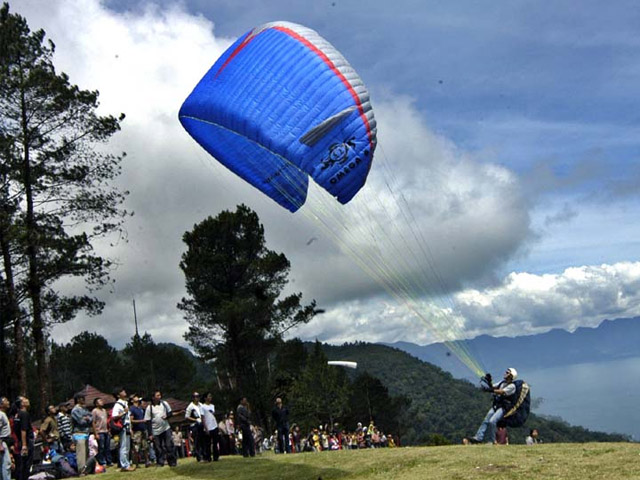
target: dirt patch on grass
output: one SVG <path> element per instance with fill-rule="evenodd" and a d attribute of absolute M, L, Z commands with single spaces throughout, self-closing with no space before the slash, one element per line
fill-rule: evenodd
<path fill-rule="evenodd" d="M 500 464 L 489 464 L 484 466 L 476 466 L 476 470 L 486 472 L 502 472 L 511 470 L 519 468 L 518 466 L 513 464 L 508 465 Z"/>

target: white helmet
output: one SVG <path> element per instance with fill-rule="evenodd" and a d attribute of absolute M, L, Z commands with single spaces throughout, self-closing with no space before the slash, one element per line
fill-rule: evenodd
<path fill-rule="evenodd" d="M 514 380 L 516 379 L 518 374 L 516 369 L 512 367 L 509 368 L 505 371 L 510 374 L 512 378 L 512 380 Z"/>

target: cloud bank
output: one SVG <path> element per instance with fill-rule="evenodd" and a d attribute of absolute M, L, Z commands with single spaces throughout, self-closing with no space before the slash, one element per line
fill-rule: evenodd
<path fill-rule="evenodd" d="M 467 339 L 482 334 L 497 336 L 515 336 L 542 333 L 554 328 L 564 328 L 571 331 L 580 326 L 595 327 L 605 319 L 640 316 L 640 262 L 622 262 L 610 265 L 571 267 L 559 274 L 536 275 L 524 272 L 511 273 L 497 286 L 483 290 L 467 289 L 455 294 L 452 305 L 439 301 L 423 306 L 426 317 L 437 319 L 427 324 L 405 310 L 385 302 L 349 302 L 340 309 L 320 317 L 312 324 L 302 327 L 296 333 L 304 338 L 320 340 L 338 344 L 355 339 L 373 342 L 407 341 L 419 344 L 426 344 L 449 339 L 451 335 L 463 333 Z M 450 325 L 438 322 L 437 318 L 450 320 Z M 456 326 L 462 320 L 464 327 Z"/>
<path fill-rule="evenodd" d="M 109 147 L 127 153 L 120 184 L 132 192 L 125 206 L 136 214 L 127 224 L 128 240 L 113 247 L 98 244 L 99 251 L 119 261 L 114 291 L 100 293 L 107 306 L 100 318 L 81 317 L 54 330 L 55 341 L 66 341 L 81 330 L 94 330 L 121 346 L 133 333 L 132 301 L 135 297 L 140 326 L 158 341 L 182 342 L 186 325 L 175 305 L 184 294 L 184 280 L 178 266 L 184 247 L 181 235 L 207 216 L 243 203 L 256 210 L 264 224 L 269 248 L 286 253 L 292 264 L 290 291 L 302 291 L 308 301 L 314 297 L 327 312 L 294 333 L 304 338 L 337 342 L 359 340 L 384 341 L 409 340 L 427 343 L 447 327 L 437 327 L 435 333 L 386 292 L 384 286 L 358 267 L 358 258 L 380 258 L 379 272 L 394 282 L 412 279 L 411 300 L 426 311 L 425 318 L 448 318 L 457 305 L 456 320 L 467 327 L 460 334 L 531 332 L 551 325 L 552 320 L 564 325 L 565 304 L 576 284 L 565 283 L 564 294 L 549 295 L 547 308 L 554 311 L 542 320 L 533 312 L 525 318 L 513 315 L 519 303 L 543 301 L 539 291 L 521 287 L 516 297 L 510 276 L 502 283 L 498 271 L 536 237 L 531 229 L 530 206 L 519 178 L 509 168 L 464 150 L 430 128 L 416 103 L 402 92 L 385 91 L 375 77 L 364 79 L 376 94 L 373 99 L 379 127 L 379 147 L 367 187 L 347 206 L 329 203 L 338 220 L 331 235 L 308 215 L 288 213 L 229 172 L 200 149 L 181 128 L 176 116 L 181 103 L 205 72 L 234 39 L 218 35 L 214 22 L 181 6 L 160 7 L 151 3 L 133 11 L 115 12 L 97 0 L 60 0 L 51 2 L 24 0 L 14 9 L 27 17 L 32 29 L 44 28 L 57 45 L 55 64 L 82 88 L 99 89 L 102 113 L 126 113 L 127 119 Z M 308 210 L 324 205 L 320 191 L 311 188 Z M 568 208 L 550 222 L 569 220 L 573 212 Z M 470 286 L 477 288 L 454 294 Z"/>

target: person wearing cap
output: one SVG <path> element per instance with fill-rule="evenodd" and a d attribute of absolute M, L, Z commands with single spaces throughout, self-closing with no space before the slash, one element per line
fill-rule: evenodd
<path fill-rule="evenodd" d="M 144 460 L 145 467 L 150 467 L 149 436 L 147 421 L 150 420 L 145 418 L 145 410 L 141 405 L 141 399 L 139 395 L 132 395 L 129 399 L 129 409 L 131 424 L 131 441 L 132 463 L 135 463 L 136 467 Z"/>
<path fill-rule="evenodd" d="M 467 439 L 469 443 L 479 443 L 484 442 L 493 444 L 496 439 L 496 429 L 497 424 L 504 416 L 509 407 L 515 402 L 516 387 L 513 382 L 517 377 L 517 372 L 515 368 L 508 368 L 505 372 L 503 379 L 497 386 L 492 385 L 491 390 L 493 393 L 493 405 L 489 410 L 475 435 Z"/>

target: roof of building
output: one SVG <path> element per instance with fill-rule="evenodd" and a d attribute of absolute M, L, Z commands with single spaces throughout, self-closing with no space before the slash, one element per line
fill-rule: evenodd
<path fill-rule="evenodd" d="M 83 389 L 75 394 L 79 394 L 84 395 L 86 408 L 93 408 L 95 398 L 102 398 L 105 408 L 110 409 L 115 403 L 115 397 L 111 394 L 104 393 L 92 385 L 87 384 Z M 174 424 L 184 422 L 184 416 L 183 414 L 187 407 L 189 402 L 170 397 L 163 399 L 168 403 L 172 410 L 176 415 L 170 418 L 170 423 Z M 74 399 L 72 398 L 66 402 L 72 407 L 74 404 Z"/>
<path fill-rule="evenodd" d="M 75 394 L 74 397 L 79 394 L 84 395 L 85 399 L 85 406 L 92 407 L 96 398 L 102 398 L 105 407 L 110 407 L 115 403 L 115 399 L 113 395 L 105 393 L 99 390 L 91 385 L 87 384 L 84 388 Z M 72 398 L 65 402 L 72 406 L 74 405 L 74 399 Z"/>

